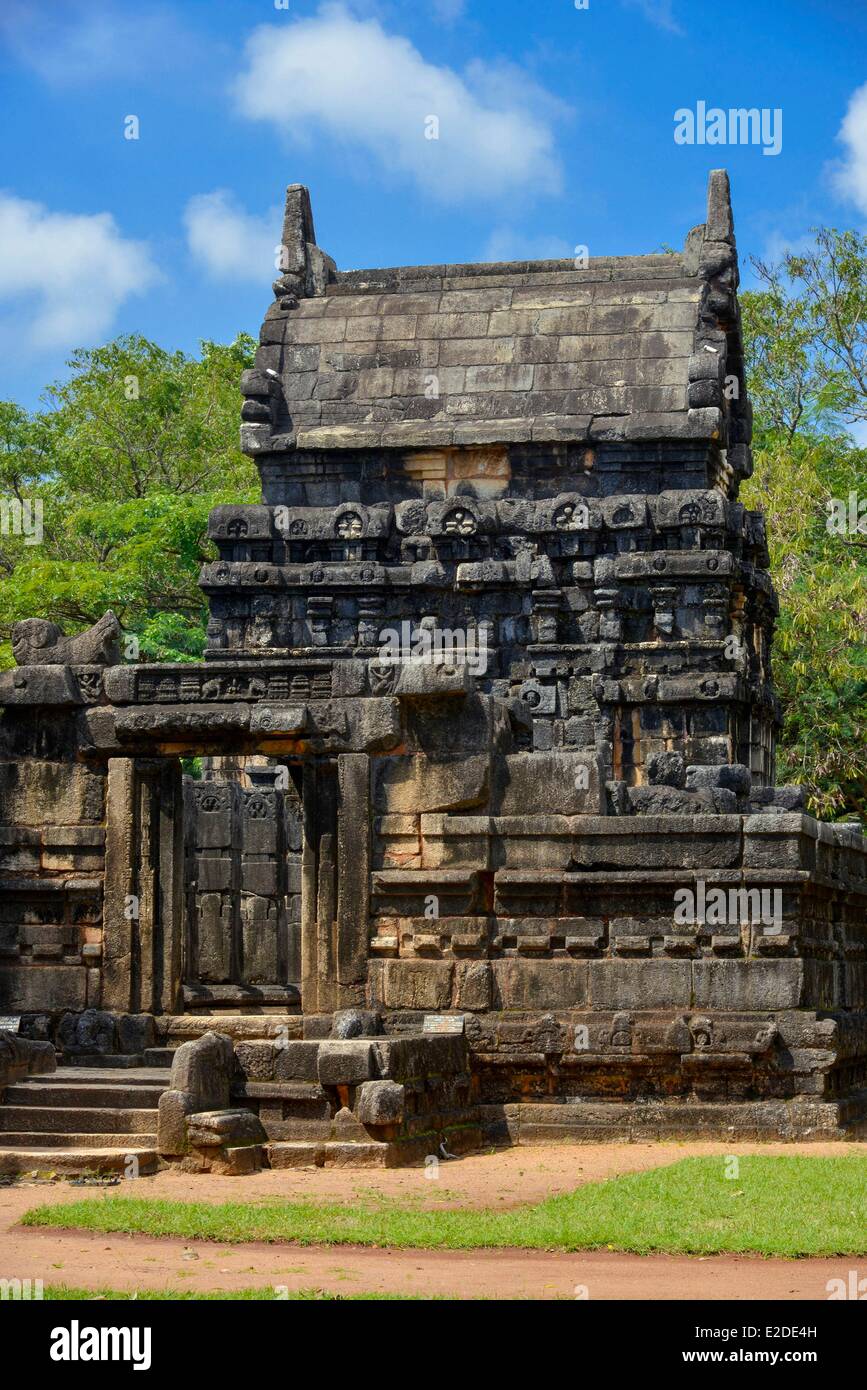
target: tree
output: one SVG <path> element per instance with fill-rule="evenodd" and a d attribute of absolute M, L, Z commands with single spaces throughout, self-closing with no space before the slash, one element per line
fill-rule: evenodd
<path fill-rule="evenodd" d="M 214 554 L 206 539 L 208 513 L 218 503 L 258 500 L 255 466 L 237 448 L 240 372 L 252 363 L 255 345 L 245 334 L 228 346 L 203 342 L 200 359 L 167 352 L 141 337 L 124 337 L 97 349 L 75 352 L 70 362 L 71 376 L 46 392 L 47 410 L 30 414 L 13 404 L 0 402 L 0 494 L 42 505 L 42 543 L 5 525 L 0 544 L 0 661 L 11 664 L 8 641 L 14 621 L 31 616 L 49 617 L 71 632 L 89 625 L 111 607 L 127 632 L 136 636 L 142 660 L 190 660 L 199 657 L 205 643 L 206 606 L 196 584 L 200 566 Z"/>
<path fill-rule="evenodd" d="M 745 504 L 763 509 L 767 519 L 772 574 L 782 607 L 775 641 L 774 680 L 784 708 L 784 728 L 778 752 L 778 775 L 808 786 L 811 809 L 822 816 L 867 816 L 867 535 L 858 526 L 835 530 L 829 510 L 832 503 L 858 518 L 857 504 L 867 478 L 867 450 L 859 447 L 848 430 L 867 421 L 867 239 L 850 232 L 819 229 L 812 247 L 773 266 L 756 263 L 762 289 L 742 295 L 748 384 L 755 411 L 755 472 L 740 494 Z"/>

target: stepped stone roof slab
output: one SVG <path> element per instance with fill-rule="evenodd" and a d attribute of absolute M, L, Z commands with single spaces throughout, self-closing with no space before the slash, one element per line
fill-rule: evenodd
<path fill-rule="evenodd" d="M 533 441 L 718 439 L 721 425 L 720 395 L 711 387 L 690 391 L 691 383 L 715 375 L 694 363 L 704 331 L 716 325 L 705 309 L 714 277 L 736 282 L 736 259 L 725 175 L 711 175 L 707 221 L 689 234 L 682 252 L 594 258 L 579 268 L 570 260 L 417 266 L 341 271 L 315 246 L 307 191 L 294 186 L 288 192 L 284 244 L 306 247 L 296 269 L 275 284 L 276 301 L 265 316 L 257 369 L 243 389 L 272 411 L 272 425 L 253 424 L 246 432 L 245 447 L 252 453 L 298 449 L 452 446 Z M 254 421 L 268 418 L 255 410 L 244 418 Z"/>
<path fill-rule="evenodd" d="M 624 420 L 638 412 L 665 417 L 687 414 L 688 359 L 693 350 L 702 282 L 686 275 L 679 256 L 651 256 L 593 263 L 587 270 L 576 270 L 567 262 L 423 267 L 343 274 L 322 299 L 304 300 L 285 319 L 285 344 L 290 367 L 296 343 L 313 348 L 303 359 L 304 370 L 284 370 L 284 392 L 300 448 L 364 444 L 374 435 L 384 442 L 463 443 L 544 438 L 556 422 L 571 435 L 585 435 L 595 420 Z M 660 420 L 654 428 L 676 428 L 676 420 Z"/>

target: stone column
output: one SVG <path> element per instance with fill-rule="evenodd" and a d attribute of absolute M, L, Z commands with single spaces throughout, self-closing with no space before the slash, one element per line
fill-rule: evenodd
<path fill-rule="evenodd" d="M 175 1012 L 180 1008 L 184 930 L 184 845 L 183 782 L 181 764 L 176 758 L 164 763 L 159 773 L 159 852 L 159 929 L 155 946 L 154 979 L 154 1010 L 161 1012 Z"/>
<path fill-rule="evenodd" d="M 180 765 L 175 759 L 157 763 L 111 758 L 108 765 L 104 906 L 102 1007 L 115 1011 L 172 1011 L 179 1006 L 183 936 L 183 807 Z"/>
<path fill-rule="evenodd" d="M 132 1008 L 132 970 L 134 922 L 131 912 L 134 908 L 134 886 L 137 837 L 134 793 L 136 780 L 133 759 L 109 759 L 107 784 L 102 976 L 102 1004 L 105 1009 L 124 1012 Z"/>
<path fill-rule="evenodd" d="M 318 992 L 316 968 L 317 954 L 317 876 L 316 793 L 317 773 L 315 765 L 311 760 L 304 763 L 302 785 L 303 816 L 301 938 L 302 969 L 301 974 L 302 1008 L 305 1013 L 316 1013 L 318 1006 Z"/>
<path fill-rule="evenodd" d="M 336 822 L 337 790 L 334 764 L 326 761 L 321 763 L 305 762 L 303 778 L 302 923 L 302 1006 L 305 1013 L 330 1012 L 336 1007 L 337 991 L 335 933 L 336 903 Z"/>
<path fill-rule="evenodd" d="M 338 759 L 339 799 L 337 813 L 337 939 L 336 943 L 338 1008 L 364 1004 L 367 970 L 369 923 L 370 843 L 370 760 L 366 754 L 345 754 Z"/>

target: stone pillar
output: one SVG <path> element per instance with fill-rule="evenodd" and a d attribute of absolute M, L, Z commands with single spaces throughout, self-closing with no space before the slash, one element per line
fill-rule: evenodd
<path fill-rule="evenodd" d="M 153 1007 L 156 1012 L 174 1012 L 180 1008 L 184 930 L 184 850 L 183 779 L 180 761 L 173 759 L 164 763 L 159 772 L 159 852 L 159 930 L 155 944 Z"/>
<path fill-rule="evenodd" d="M 302 924 L 302 1005 L 305 1013 L 330 1012 L 336 1007 L 337 993 L 335 927 L 337 891 L 336 872 L 336 838 L 337 782 L 334 763 L 305 763 L 303 777 Z"/>
<path fill-rule="evenodd" d="M 183 809 L 180 764 L 175 760 L 157 763 L 111 758 L 108 767 L 104 909 L 102 1007 L 116 1011 L 171 1011 L 178 1008 L 181 976 L 183 927 Z"/>
<path fill-rule="evenodd" d="M 339 797 L 337 815 L 337 991 L 339 1007 L 350 1007 L 364 1003 L 368 954 L 371 810 L 370 801 L 370 760 L 366 754 L 346 754 L 338 759 Z"/>
<path fill-rule="evenodd" d="M 109 759 L 107 784 L 102 979 L 102 1007 L 124 1013 L 132 1008 L 132 967 L 134 922 L 130 913 L 133 905 L 137 834 L 134 798 L 135 770 L 133 759 Z"/>
<path fill-rule="evenodd" d="M 303 768 L 302 791 L 303 809 L 301 943 L 302 964 L 301 977 L 302 1007 L 305 1013 L 316 1013 L 318 1008 L 318 990 L 316 969 L 317 951 L 317 872 L 316 797 L 317 769 L 313 761 L 306 761 Z"/>

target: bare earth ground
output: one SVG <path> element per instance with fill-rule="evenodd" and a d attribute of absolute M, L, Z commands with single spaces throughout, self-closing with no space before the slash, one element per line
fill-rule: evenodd
<path fill-rule="evenodd" d="M 576 1298 L 576 1286 L 585 1286 L 590 1299 L 825 1299 L 828 1279 L 847 1276 L 853 1258 L 787 1260 L 734 1256 L 642 1256 L 603 1251 L 570 1254 L 538 1251 L 425 1251 L 254 1244 L 225 1246 L 209 1242 L 23 1228 L 18 1223 L 23 1213 L 35 1205 L 98 1197 L 100 1190 L 59 1183 L 0 1187 L 0 1277 L 42 1278 L 44 1282 L 91 1288 L 224 1290 L 281 1285 L 291 1289 L 316 1288 L 339 1294 L 388 1292 L 434 1297 L 539 1299 Z M 438 1180 L 428 1181 L 422 1168 L 376 1171 L 328 1169 L 267 1171 L 249 1178 L 195 1177 L 166 1172 L 105 1190 L 112 1194 L 196 1201 L 317 1200 L 396 1200 L 423 1209 L 519 1205 L 572 1189 L 583 1183 L 666 1164 L 688 1156 L 739 1154 L 867 1155 L 867 1143 L 737 1144 L 691 1142 L 527 1147 L 473 1156 L 440 1165 Z"/>

